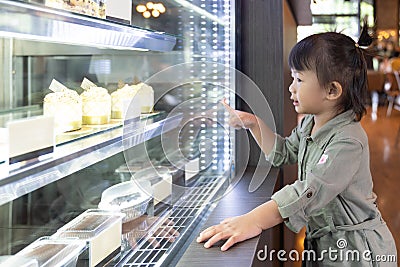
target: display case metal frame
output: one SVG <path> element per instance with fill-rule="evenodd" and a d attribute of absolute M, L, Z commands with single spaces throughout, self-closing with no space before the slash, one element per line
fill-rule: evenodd
<path fill-rule="evenodd" d="M 6 88 L 12 88 L 12 70 L 13 42 L 14 38 L 25 40 L 82 46 L 89 47 L 144 51 L 148 50 L 165 52 L 173 49 L 176 43 L 176 37 L 169 34 L 149 30 L 61 10 L 55 9 L 32 3 L 17 1 L 0 0 L 0 17 L 1 55 L 3 59 L 0 70 L 4 78 L 2 83 L 4 89 L 0 99 L 1 106 L 6 109 L 12 109 L 12 91 Z M 123 139 L 123 128 L 119 127 L 90 136 L 67 144 L 63 144 L 56 147 L 52 158 L 43 161 L 39 161 L 10 172 L 4 176 L 0 178 L 0 205 L 8 202 L 88 166 L 118 153 L 127 148 L 122 145 L 127 143 L 134 146 L 161 134 L 161 131 L 167 131 L 177 126 L 180 120 L 179 116 L 163 119 L 151 124 L 139 126 L 129 135 L 130 143 Z"/>
<path fill-rule="evenodd" d="M 66 55 L 74 55 L 78 54 L 87 55 L 109 53 L 114 49 L 118 52 L 127 53 L 133 50 L 142 51 L 171 52 L 176 44 L 177 37 L 167 34 L 116 23 L 24 2 L 0 0 L 0 35 L 7 42 L 10 49 L 5 51 L 9 60 L 9 65 L 12 65 L 13 56 L 57 55 L 57 49 L 66 48 L 62 53 Z M 171 117 L 154 119 L 155 122 L 140 125 L 126 135 L 125 128 L 117 127 L 63 144 L 58 145 L 52 158 L 34 164 L 11 172 L 6 177 L 0 178 L 0 202 L 12 217 L 13 204 L 17 201 L 12 201 L 26 194 L 28 199 L 33 191 L 117 154 L 178 127 L 181 121 L 181 115 Z M 215 52 L 225 51 L 224 58 L 232 59 L 223 63 L 234 67 L 234 45 L 235 35 L 231 34 L 224 42 L 224 47 L 230 47 L 230 51 L 214 48 Z M 183 54 L 192 56 L 192 62 L 211 59 L 213 54 L 206 53 L 208 47 L 204 44 L 199 56 L 194 49 L 181 48 Z M 207 201 L 228 182 L 229 174 L 225 173 L 221 179 L 211 187 L 206 188 L 210 191 L 210 198 L 206 198 Z M 207 29 L 191 27 L 190 34 L 198 34 L 198 43 L 207 43 Z M 197 217 L 196 224 L 203 220 L 209 209 L 201 206 L 198 211 L 189 214 L 188 218 Z M 36 42 L 44 45 L 46 49 L 38 47 L 23 50 L 21 44 L 26 42 Z M 186 233 L 190 235 L 195 223 L 189 221 Z M 18 88 L 11 76 L 9 80 L 11 90 L 5 93 L 12 94 L 13 85 Z M 235 79 L 234 72 L 225 81 L 234 84 Z M 84 47 L 78 52 L 69 50 L 68 45 L 72 47 Z M 201 181 L 210 178 L 208 174 L 196 177 Z M 230 26 L 230 32 L 235 33 L 234 22 Z M 17 28 L 11 27 L 15 21 L 19 21 Z M 234 104 L 234 95 L 230 93 L 229 98 Z M 203 199 L 205 195 L 202 191 L 198 196 Z M 225 10 L 230 5 L 222 2 Z M 8 225 L 12 225 L 13 221 L 10 216 Z M 168 251 L 170 257 L 175 257 L 172 252 Z M 12 68 L 4 68 L 5 71 L 12 71 Z M 197 195 L 189 193 L 191 198 Z M 7 236 L 12 236 L 11 230 Z M 36 27 L 27 27 L 32 24 Z M 186 39 L 177 38 L 181 41 Z"/>
<path fill-rule="evenodd" d="M 42 6 L 31 3 L 27 3 L 16 1 L 0 0 L 0 36 L 17 38 L 77 45 L 94 46 L 106 48 L 161 51 L 171 51 L 176 43 L 176 37 L 162 32 L 157 32 L 109 21 Z"/>
<path fill-rule="evenodd" d="M 92 136 L 87 137 L 57 146 L 52 157 L 46 160 L 40 161 L 10 172 L 7 176 L 0 178 L 0 205 L 7 203 L 19 197 L 60 179 L 98 162 L 153 138 L 169 131 L 177 127 L 182 119 L 182 115 L 178 114 L 152 123 L 139 122 L 128 135 L 124 130 L 122 126 L 95 134 Z"/>

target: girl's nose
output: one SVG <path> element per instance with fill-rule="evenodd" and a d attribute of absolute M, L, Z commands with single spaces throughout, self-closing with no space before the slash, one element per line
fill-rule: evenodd
<path fill-rule="evenodd" d="M 294 82 L 292 82 L 292 84 L 290 84 L 289 88 L 289 92 L 293 94 L 294 94 L 295 90 Z"/>

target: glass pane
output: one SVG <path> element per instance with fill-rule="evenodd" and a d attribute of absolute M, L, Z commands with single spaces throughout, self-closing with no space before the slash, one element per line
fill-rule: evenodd
<path fill-rule="evenodd" d="M 355 40 L 358 40 L 359 30 L 359 24 L 358 17 L 354 16 L 344 17 L 337 17 L 331 16 L 332 23 L 314 23 L 310 26 L 298 26 L 298 41 L 312 34 L 316 33 L 320 33 L 330 31 L 340 32 L 345 34 L 351 37 Z"/>
<path fill-rule="evenodd" d="M 311 11 L 313 15 L 318 14 L 358 14 L 358 0 L 354 1 L 354 0 L 349 1 L 341 0 L 317 0 L 311 2 Z"/>
<path fill-rule="evenodd" d="M 55 146 L 56 160 L 34 162 L 26 168 L 21 167 L 13 173 L 0 174 L 0 179 L 7 177 L 0 189 L 6 192 L 0 203 L 0 254 L 13 254 L 25 247 L 40 236 L 51 235 L 63 225 L 87 209 L 97 207 L 102 192 L 111 186 L 131 177 L 131 173 L 121 173 L 129 154 L 132 160 L 128 162 L 135 166 L 148 162 L 163 166 L 169 163 L 174 166 L 167 157 L 197 161 L 199 171 L 208 172 L 201 184 L 213 193 L 219 192 L 218 187 L 208 185 L 208 179 L 213 178 L 219 186 L 229 177 L 234 140 L 226 132 L 225 110 L 217 110 L 211 107 L 217 99 L 233 97 L 225 88 L 234 89 L 235 74 L 229 67 L 235 66 L 234 39 L 234 2 L 226 0 L 169 0 L 164 2 L 165 12 L 147 19 L 133 6 L 136 2 L 132 1 L 133 25 L 158 31 L 146 31 L 117 23 L 106 22 L 102 19 L 47 8 L 41 13 L 25 12 L 17 9 L 18 14 L 31 14 L 31 18 L 41 20 L 45 18 L 51 23 L 73 18 L 80 30 L 63 23 L 66 32 L 72 33 L 72 37 L 65 42 L 65 35 L 57 31 L 64 39 L 56 39 L 40 31 L 29 31 L 36 27 L 28 27 L 30 38 L 26 39 L 20 36 L 0 34 L 0 58 L 2 62 L 0 69 L 0 114 L 6 117 L 5 121 L 0 120 L 0 127 L 15 119 L 14 112 L 23 112 L 23 117 L 42 114 L 44 98 L 50 91 L 49 86 L 53 78 L 78 93 L 84 92 L 80 87 L 83 77 L 87 77 L 98 86 L 105 87 L 110 94 L 125 84 L 135 84 L 141 81 L 151 85 L 154 90 L 154 113 L 171 116 L 171 111 L 192 117 L 196 120 L 182 120 L 186 124 L 160 124 L 155 114 L 143 113 L 148 127 L 135 128 L 128 132 L 129 138 L 124 138 L 121 127 L 104 131 L 104 139 L 94 134 L 72 140 L 63 137 L 75 136 L 81 130 L 91 134 L 90 126 L 97 129 L 113 125 L 114 121 L 100 126 L 87 125 L 75 131 L 63 132 L 55 137 L 64 144 Z M 106 36 L 136 37 L 126 34 L 134 29 L 140 32 L 162 35 L 165 31 L 179 36 L 174 49 L 164 50 L 131 50 L 129 46 L 108 46 L 100 42 L 93 43 L 82 41 L 81 36 L 89 35 L 105 39 L 97 26 L 103 24 L 111 27 L 103 30 L 112 33 Z M 155 74 L 179 66 L 184 62 L 188 62 L 184 75 L 177 71 L 170 75 L 150 80 Z M 177 184 L 190 185 L 197 183 L 197 178 L 187 182 L 183 170 L 174 173 Z M 178 140 L 177 145 L 171 148 L 160 145 L 161 140 Z M 184 190 L 177 192 L 165 194 L 165 199 L 179 199 Z M 8 168 L 8 155 L 0 149 L 5 155 L 0 160 L 0 167 Z M 33 0 L 36 8 L 42 10 L 37 4 L 56 2 L 60 0 Z M 165 207 L 154 203 L 154 215 L 158 216 L 157 211 Z M 42 13 L 62 14 L 58 17 L 46 17 Z M 12 27 L 8 27 L 5 32 L 15 33 Z M 13 187 L 14 179 L 20 186 Z M 175 86 L 178 77 L 182 82 Z M 5 12 L 12 18 L 13 12 Z M 49 38 L 34 38 L 44 36 Z M 114 38 L 124 40 L 128 38 Z"/>

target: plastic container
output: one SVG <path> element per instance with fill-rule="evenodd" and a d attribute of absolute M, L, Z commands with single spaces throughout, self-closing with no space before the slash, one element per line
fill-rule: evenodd
<path fill-rule="evenodd" d="M 102 195 L 101 200 L 98 206 L 100 209 L 119 212 L 126 214 L 122 221 L 123 223 L 137 218 L 145 213 L 149 203 L 152 200 L 150 182 L 143 182 L 139 184 L 134 181 L 127 181 L 115 185 L 103 191 Z"/>
<path fill-rule="evenodd" d="M 137 172 L 150 167 L 154 164 L 153 162 L 145 161 L 133 161 L 129 162 L 126 162 L 128 163 L 122 165 L 115 170 L 115 174 L 116 172 L 120 177 L 121 182 L 130 181 L 132 177 L 132 175 L 136 173 Z"/>
<path fill-rule="evenodd" d="M 131 179 L 138 182 L 148 181 L 151 183 L 151 187 L 153 192 L 154 204 L 155 205 L 161 202 L 165 202 L 166 199 L 172 195 L 172 176 L 169 168 L 162 166 L 158 166 L 154 167 L 150 167 L 143 170 L 137 172 L 133 175 Z"/>
<path fill-rule="evenodd" d="M 95 266 L 118 248 L 121 246 L 122 224 L 122 219 L 124 215 L 120 213 L 98 210 L 92 209 L 94 210 L 88 210 L 83 213 L 57 231 L 52 237 L 57 238 L 74 238 L 86 241 L 89 246 L 89 266 Z"/>
<path fill-rule="evenodd" d="M 79 255 L 81 251 L 85 248 L 86 244 L 87 243 L 77 240 L 54 239 L 49 237 L 41 237 L 26 247 L 15 255 L 18 258 L 23 258 L 36 260 L 39 267 L 48 267 L 69 266 L 67 267 L 75 266 Z M 13 265 L 16 266 L 21 266 L 19 265 Z"/>
<path fill-rule="evenodd" d="M 126 164 L 121 165 L 115 172 L 120 176 L 121 181 L 134 180 L 138 182 L 140 181 L 147 180 L 154 184 L 155 181 L 161 181 L 162 177 L 165 177 L 166 180 L 169 180 L 169 176 L 167 173 L 167 168 L 169 173 L 172 177 L 172 187 L 171 204 L 175 204 L 181 197 L 185 192 L 186 184 L 183 168 L 176 168 L 175 166 L 168 164 L 169 165 L 163 164 L 153 167 L 152 168 L 152 164 L 158 164 L 155 162 L 129 162 Z M 139 172 L 139 174 L 135 173 Z"/>
<path fill-rule="evenodd" d="M 8 267 L 12 266 L 25 267 L 39 267 L 38 262 L 36 259 L 22 257 L 14 255 L 7 255 L 5 256 L 0 256 L 0 267 Z"/>
<path fill-rule="evenodd" d="M 142 181 L 143 180 L 148 180 L 148 181 L 164 179 L 168 179 L 171 174 L 170 170 L 168 167 L 162 166 L 155 166 L 153 167 L 149 167 L 136 172 L 132 177 L 132 180 Z"/>

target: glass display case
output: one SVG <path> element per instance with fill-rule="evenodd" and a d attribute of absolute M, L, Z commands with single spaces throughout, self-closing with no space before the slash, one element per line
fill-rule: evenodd
<path fill-rule="evenodd" d="M 227 125 L 227 114 L 218 102 L 221 98 L 234 99 L 234 3 L 226 0 L 170 0 L 160 3 L 128 1 L 132 16 L 128 20 L 105 16 L 92 16 L 76 1 L 63 1 L 69 8 L 45 1 L 14 1 L 0 0 L 0 193 L 0 255 L 14 255 L 40 238 L 52 239 L 62 236 L 59 231 L 89 210 L 98 209 L 103 193 L 114 186 L 136 180 L 141 193 L 149 195 L 151 200 L 142 201 L 134 210 L 134 219 L 122 220 L 121 242 L 117 249 L 106 255 L 100 255 L 99 266 L 143 266 L 167 266 L 189 237 L 192 230 L 213 208 L 215 201 L 232 182 L 234 144 L 232 134 Z M 46 97 L 50 94 L 72 92 L 83 106 L 79 112 L 85 113 L 84 94 L 93 88 L 104 87 L 110 96 L 125 86 L 134 88 L 135 96 L 123 104 L 122 118 L 109 115 L 106 122 L 84 122 L 72 130 L 59 130 L 56 125 L 76 112 L 70 104 L 60 114 L 45 114 Z M 77 266 L 88 266 L 93 262 L 93 248 L 95 241 L 90 241 L 80 253 Z M 143 94 L 154 99 L 154 105 L 148 110 L 143 111 Z M 44 148 L 35 146 L 50 132 L 52 137 Z M 138 197 L 134 191 L 117 201 L 132 201 Z M 93 83 L 88 90 L 81 82 L 86 78 Z M 99 112 L 108 109 L 107 105 L 96 102 Z M 50 124 L 40 124 L 38 118 L 47 118 Z M 53 79 L 66 87 L 52 87 Z M 151 94 L 144 93 L 144 86 L 151 86 Z M 17 148 L 23 151 L 16 156 L 10 154 Z M 107 15 L 107 6 L 114 1 L 108 0 L 104 8 Z M 98 8 L 103 4 L 92 1 Z"/>

